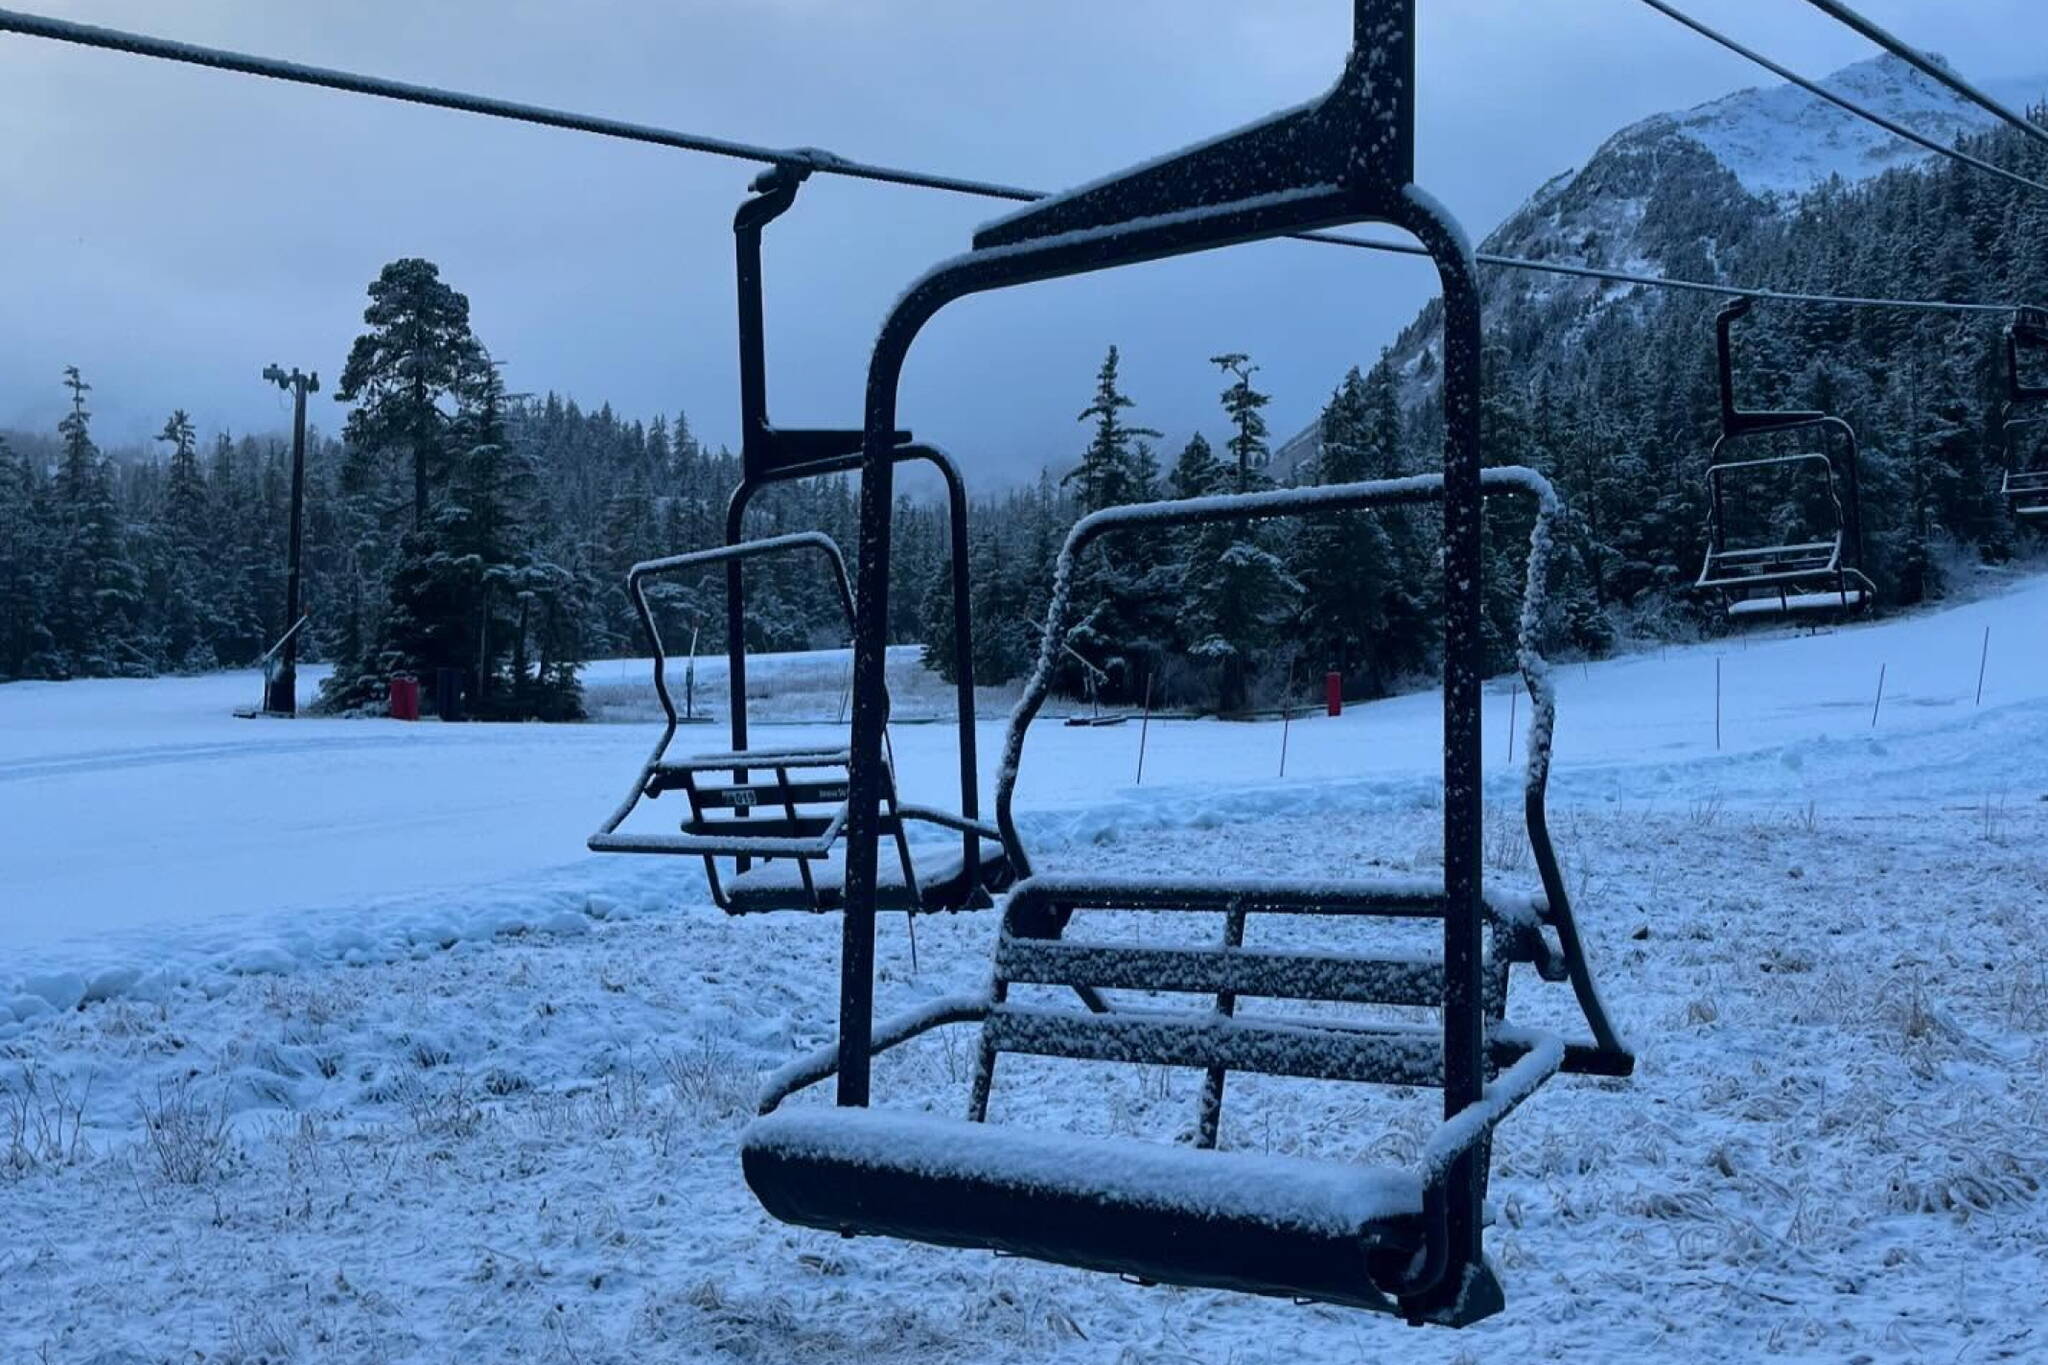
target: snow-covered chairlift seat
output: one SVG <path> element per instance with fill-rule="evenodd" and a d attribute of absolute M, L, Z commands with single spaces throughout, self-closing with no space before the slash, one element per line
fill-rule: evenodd
<path fill-rule="evenodd" d="M 781 1107 L 784 1098 L 835 1073 L 835 1047 L 801 1058 L 771 1079 L 742 1145 L 745 1175 L 766 1209 L 782 1220 L 823 1229 L 1009 1253 L 1146 1280 L 1335 1302 L 1456 1326 L 1500 1309 L 1500 1284 L 1483 1257 L 1456 1258 L 1447 1244 L 1448 1173 L 1461 1157 L 1485 1157 L 1494 1126 L 1558 1070 L 1614 1076 L 1633 1068 L 1592 984 L 1543 814 L 1555 705 L 1546 665 L 1534 647 L 1557 504 L 1549 484 L 1529 469 L 1484 470 L 1484 490 L 1530 497 L 1537 504 L 1519 645 L 1532 711 L 1523 803 L 1542 888 L 1538 894 L 1485 891 L 1479 999 L 1461 1001 L 1440 955 L 1367 955 L 1244 946 L 1251 914 L 1442 921 L 1452 913 L 1443 880 L 1175 880 L 1029 875 L 1009 893 L 988 996 L 941 1000 L 876 1029 L 872 1050 L 880 1052 L 942 1025 L 979 1021 L 981 1040 L 965 1119 L 848 1107 Z M 1419 1087 L 1446 1085 L 1443 1027 L 1299 1013 L 1298 1004 L 1480 1010 L 1484 1017 L 1485 1084 L 1479 1099 L 1450 1113 L 1413 1167 L 1387 1168 L 1216 1150 L 1228 1072 Z M 1205 1074 L 1189 1147 L 1018 1130 L 985 1122 L 1001 1053 L 1201 1069 Z M 1013 865 L 1029 870 L 1010 807 L 1026 732 L 1049 690 L 1080 550 L 1107 531 L 1428 502 L 1442 497 L 1442 476 L 1432 476 L 1108 509 L 1078 523 L 1060 556 L 1040 664 L 1011 721 L 996 802 Z M 1207 913 L 1223 917 L 1221 942 L 1203 946 L 1074 941 L 1066 932 L 1076 917 L 1098 909 Z M 1519 962 L 1573 986 L 1592 1039 L 1577 1043 L 1505 1020 L 1510 968 Z M 1102 991 L 1205 997 L 1195 1008 L 1108 1007 Z M 1043 994 L 1018 1000 L 1014 987 L 1070 987 L 1092 1010 Z"/>
<path fill-rule="evenodd" d="M 731 915 L 799 909 L 825 913 L 842 909 L 850 756 L 848 748 L 752 748 L 672 758 L 668 751 L 681 723 L 666 683 L 665 654 L 645 587 L 651 579 L 755 558 L 802 553 L 818 554 L 826 562 L 849 624 L 854 610 L 843 557 L 834 540 L 820 532 L 805 531 L 641 562 L 628 573 L 629 592 L 653 650 L 656 693 L 666 718 L 665 729 L 626 797 L 587 845 L 594 852 L 701 856 L 713 901 Z M 879 879 L 878 908 L 911 912 L 947 911 L 992 903 L 992 895 L 1009 881 L 997 827 L 945 811 L 898 802 L 892 771 L 883 780 L 884 824 L 895 854 Z M 676 791 L 684 792 L 690 809 L 674 835 L 620 830 L 640 801 Z M 911 826 L 944 831 L 945 842 L 911 842 Z"/>

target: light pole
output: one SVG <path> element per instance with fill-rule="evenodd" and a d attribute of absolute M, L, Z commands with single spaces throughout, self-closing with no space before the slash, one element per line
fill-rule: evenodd
<path fill-rule="evenodd" d="M 295 367 L 288 373 L 274 363 L 263 370 L 263 377 L 294 395 L 294 425 L 285 621 L 286 632 L 281 657 L 267 688 L 264 710 L 283 715 L 296 715 L 296 662 L 301 605 L 302 534 L 305 468 L 306 396 L 320 388 L 317 373 L 305 374 Z"/>

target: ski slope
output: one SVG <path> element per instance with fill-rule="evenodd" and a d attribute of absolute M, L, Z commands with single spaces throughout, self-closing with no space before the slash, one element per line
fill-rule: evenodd
<path fill-rule="evenodd" d="M 243 721 L 230 714 L 258 691 L 252 674 L 0 686 L 0 949 L 22 965 L 148 959 L 156 945 L 233 943 L 258 930 L 376 932 L 379 920 L 433 904 L 442 916 L 500 912 L 538 887 L 592 891 L 651 882 L 685 898 L 698 882 L 686 859 L 649 869 L 585 854 L 581 842 L 627 790 L 659 727 L 649 724 L 554 726 L 348 720 Z M 2030 578 L 1963 606 L 1820 634 L 1756 636 L 1560 668 L 1554 798 L 1631 806 L 1711 800 L 1797 807 L 2033 800 L 2047 792 L 2048 579 Z M 1041 721 L 1027 743 L 1018 803 L 1028 829 L 1055 841 L 1098 831 L 1320 809 L 1370 809 L 1429 801 L 1439 763 L 1439 698 L 1425 692 L 1282 724 L 1171 720 L 1094 730 Z M 951 723 L 897 723 L 891 737 L 906 800 L 958 803 Z M 1488 687 L 1487 772 L 1502 799 L 1516 781 L 1526 712 L 1508 678 Z M 756 725 L 755 744 L 797 746 L 844 733 L 836 723 Z M 985 813 L 1004 722 L 991 717 L 977 723 Z M 723 745 L 721 725 L 687 730 L 679 744 Z M 646 803 L 636 820 L 673 819 L 672 804 Z M 1987 627 L 1991 631 L 1981 706 L 1975 688 Z M 761 661 L 756 685 L 768 685 L 776 663 Z M 1719 746 L 1714 718 L 1717 667 L 1721 697 Z"/>
<path fill-rule="evenodd" d="M 589 857 L 580 842 L 638 771 L 653 728 L 233 721 L 249 677 L 0 687 L 0 1185 L 0 1359 L 699 1362 L 1249 1362 L 1269 1359 L 1594 1362 L 2033 1360 L 2048 1357 L 2048 1144 L 2038 1098 L 2048 1033 L 2042 839 L 2048 836 L 2048 580 L 2030 578 L 1956 608 L 1812 636 L 1756 637 L 1563 669 L 1553 825 L 1602 989 L 1641 1060 L 1631 1080 L 1551 1082 L 1500 1131 L 1489 1242 L 1509 1309 L 1466 1333 L 1422 1332 L 1341 1309 L 1136 1285 L 1050 1266 L 782 1227 L 753 1204 L 733 1153 L 760 1075 L 833 1036 L 838 925 L 831 916 L 722 917 L 689 860 Z M 1033 731 L 1018 804 L 1042 862 L 1114 873 L 1428 875 L 1438 852 L 1433 694 L 1275 725 L 1180 721 Z M 1429 1096 L 1234 1078 L 1223 1141 L 1247 1150 L 1400 1162 L 1430 1130 Z M 1172 1135 L 1198 1082 L 1168 1070 L 1017 1061 L 997 1111 L 1058 1130 Z M 884 1013 L 986 984 L 991 915 L 882 920 L 876 983 Z M 1526 714 L 1500 679 L 1488 689 L 1489 879 L 1527 883 L 1508 740 Z M 959 1113 L 970 1043 L 936 1035 L 883 1059 L 877 1086 L 900 1109 Z M 951 797 L 950 724 L 898 724 L 893 745 L 911 795 Z M 1517 1016 L 1544 1020 L 1558 994 L 1518 985 Z M 762 742 L 818 738 L 834 726 L 766 726 Z"/>

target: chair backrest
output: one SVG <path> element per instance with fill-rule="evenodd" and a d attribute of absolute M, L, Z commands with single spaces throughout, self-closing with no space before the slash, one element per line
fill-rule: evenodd
<path fill-rule="evenodd" d="M 788 761 L 689 773 L 673 784 L 687 791 L 692 813 L 682 826 L 684 832 L 705 837 L 814 839 L 833 827 L 847 798 L 848 770 L 843 754 L 792 755 Z"/>
<path fill-rule="evenodd" d="M 1094 881 L 1038 876 L 1011 892 L 996 950 L 993 989 L 969 1105 L 969 1118 L 985 1119 L 998 1054 L 1199 1069 L 1206 1073 L 1198 1108 L 1197 1143 L 1215 1144 L 1226 1075 L 1231 1072 L 1319 1080 L 1437 1088 L 1444 1086 L 1441 1028 L 1427 1015 L 1392 1024 L 1331 1007 L 1402 1007 L 1433 1011 L 1444 1003 L 1444 974 L 1440 959 L 1407 951 L 1245 946 L 1252 915 L 1407 922 L 1418 928 L 1435 926 L 1447 909 L 1442 883 L 1275 883 L 1254 889 L 1203 882 L 1137 881 L 1109 887 Z M 1222 933 L 1211 942 L 1086 941 L 1069 936 L 1067 918 L 1100 909 L 1218 916 Z M 1483 1005 L 1488 1018 L 1498 1023 L 1506 999 L 1508 961 L 1522 933 L 1490 916 Z M 1150 992 L 1148 1003 L 1100 1010 L 1105 990 Z M 1507 1066 L 1519 1053 L 1504 1043 L 1489 1062 Z M 1259 1013 L 1245 1018 L 1237 1007 L 1246 1000 L 1259 1000 Z M 1277 1009 L 1303 1005 L 1313 1012 L 1272 1014 Z M 1060 989 L 1031 990 L 1019 1000 L 1015 987 Z"/>

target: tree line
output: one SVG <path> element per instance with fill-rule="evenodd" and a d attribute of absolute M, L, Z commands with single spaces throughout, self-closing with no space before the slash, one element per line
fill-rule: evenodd
<path fill-rule="evenodd" d="M 350 407 L 339 436 L 315 436 L 308 453 L 305 655 L 335 666 L 321 703 L 336 710 L 375 706 L 392 673 L 462 669 L 480 715 L 576 716 L 580 661 L 646 651 L 621 583 L 635 560 L 720 542 L 738 459 L 700 444 L 683 415 L 642 422 L 555 395 L 511 395 L 468 321 L 468 302 L 425 260 L 386 266 L 334 392 Z M 151 452 L 103 453 L 93 440 L 88 378 L 64 371 L 72 404 L 56 431 L 0 438 L 0 678 L 115 676 L 247 666 L 281 633 L 288 454 L 277 438 L 200 438 L 183 412 L 169 414 Z M 1560 488 L 1568 508 L 1545 628 L 1550 646 L 1600 654 L 1623 638 L 1676 638 L 1719 628 L 1715 611 L 1686 591 L 1700 559 L 1716 407 L 1711 298 L 1647 290 L 1504 295 L 1487 315 L 1485 458 L 1542 469 Z M 1439 641 L 1435 513 L 1415 508 L 1132 534 L 1101 541 L 1082 563 L 1059 682 L 1071 694 L 1239 710 L 1316 686 L 1334 668 L 1352 696 L 1382 695 L 1432 673 Z M 1054 557 L 1075 518 L 1103 507 L 1300 482 L 1348 482 L 1436 468 L 1440 459 L 1432 305 L 1376 363 L 1341 379 L 1299 461 L 1277 468 L 1252 358 L 1218 355 L 1217 442 L 1198 433 L 1169 453 L 1122 384 L 1114 346 L 1095 376 L 1072 466 L 971 503 L 970 540 L 975 673 L 983 684 L 1015 680 L 1035 659 Z M 1822 408 L 1846 416 L 1861 432 L 1865 564 L 1889 606 L 1936 597 L 1958 562 L 2007 557 L 2023 547 L 1994 493 L 2003 450 L 1997 318 L 1765 304 L 1738 331 L 1739 389 L 1746 404 Z M 1789 214 L 1751 200 L 1723 167 L 1702 168 L 1697 191 L 1656 225 L 1672 272 L 1788 289 L 2006 300 L 2048 299 L 2048 207 L 2006 185 L 1945 164 L 1817 190 Z M 950 675 L 952 648 L 944 505 L 905 498 L 899 501 L 889 631 Z M 843 643 L 846 629 L 830 584 L 796 559 L 749 566 L 747 646 L 775 651 Z M 835 476 L 766 490 L 748 515 L 748 535 L 820 529 L 856 553 L 853 483 Z M 1491 667 L 1510 667 L 1527 523 L 1503 505 L 1489 512 L 1486 625 Z M 723 576 L 659 585 L 654 606 L 671 647 L 724 648 Z M 1766 487 L 1743 514 L 1783 530 L 1826 518 L 1813 485 Z M 1970 140 L 1974 153 L 2040 177 L 2048 154 L 2003 131 Z"/>

